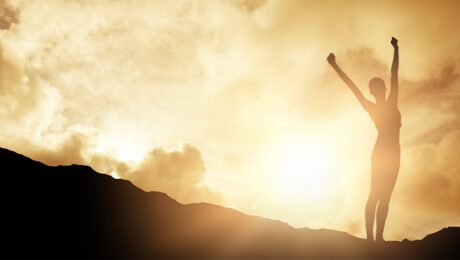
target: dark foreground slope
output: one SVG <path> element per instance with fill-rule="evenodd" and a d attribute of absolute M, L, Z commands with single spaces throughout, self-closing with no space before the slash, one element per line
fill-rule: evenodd
<path fill-rule="evenodd" d="M 273 258 L 306 257 L 318 258 L 324 257 L 431 258 L 459 258 L 460 228 L 448 228 L 431 235 L 420 241 L 389 242 L 379 246 L 369 245 L 362 240 L 340 232 L 326 230 L 294 229 L 281 222 L 245 215 L 237 211 L 209 204 L 182 205 L 162 193 L 141 191 L 129 182 L 94 172 L 91 168 L 84 166 L 70 166 L 50 167 L 0 147 L 1 188 L 0 193 L 1 212 L 0 217 L 0 257 L 10 257 L 109 258 L 217 258 L 221 257 L 240 258 L 269 257 Z"/>

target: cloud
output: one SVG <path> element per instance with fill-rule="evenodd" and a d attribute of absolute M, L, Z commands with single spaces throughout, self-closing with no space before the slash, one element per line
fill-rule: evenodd
<path fill-rule="evenodd" d="M 249 12 L 253 12 L 262 7 L 268 1 L 262 0 L 235 0 L 237 1 L 233 1 L 237 4 L 243 9 Z"/>
<path fill-rule="evenodd" d="M 68 128 L 63 132 L 58 133 L 51 137 L 47 137 L 49 141 L 47 148 L 41 147 L 29 141 L 28 149 L 23 153 L 29 154 L 34 159 L 45 163 L 52 166 L 78 164 L 85 165 L 91 162 L 93 155 L 89 152 L 97 139 L 97 134 L 95 129 L 93 129 L 79 125 L 75 125 Z"/>
<path fill-rule="evenodd" d="M 179 201 L 185 203 L 204 201 L 216 203 L 223 203 L 223 199 L 220 194 L 209 189 L 204 183 L 206 168 L 199 149 L 189 144 L 180 144 L 168 150 L 158 147 L 149 152 L 141 163 L 131 171 L 119 173 L 121 178 L 129 179 L 136 185 L 147 191 L 162 191 L 167 193 Z"/>
<path fill-rule="evenodd" d="M 0 28 L 1 30 L 5 30 L 9 29 L 12 24 L 17 24 L 19 21 L 19 16 L 20 14 L 17 7 L 12 6 L 7 0 L 4 0 L 0 1 Z"/>
<path fill-rule="evenodd" d="M 458 174 L 460 171 L 460 166 L 456 157 L 457 155 L 456 151 L 460 144 L 460 128 L 445 134 L 439 142 L 425 144 L 413 147 L 404 152 L 403 157 L 404 162 L 395 191 L 392 207 L 400 217 L 391 217 L 389 226 L 396 226 L 399 228 L 391 228 L 391 232 L 397 233 L 413 239 L 436 231 L 447 226 L 460 226 L 460 209 L 457 204 L 460 199 L 460 179 Z"/>
<path fill-rule="evenodd" d="M 457 68 L 458 64 L 450 61 L 445 61 L 439 68 L 432 73 L 432 77 L 416 80 L 407 80 L 403 78 L 400 83 L 401 89 L 401 105 L 403 110 L 407 113 L 409 118 L 406 121 L 406 133 L 408 145 L 417 145 L 435 142 L 440 142 L 443 137 L 452 131 L 460 129 L 460 125 L 457 119 L 460 114 L 460 95 L 458 92 L 460 85 Z M 431 120 L 425 120 L 429 116 Z"/>
<path fill-rule="evenodd" d="M 29 1 L 14 5 L 0 1 L 0 27 L 5 30 L 0 36 L 0 70 L 0 118 L 2 122 L 0 139 L 2 144 L 51 165 L 88 164 L 102 172 L 122 175 L 146 190 L 156 190 L 166 192 L 182 202 L 223 202 L 221 195 L 209 188 L 204 180 L 206 172 L 200 151 L 190 145 L 185 145 L 182 150 L 171 153 L 163 152 L 169 159 L 158 157 L 163 148 L 154 149 L 156 156 L 141 160 L 153 145 L 150 135 L 144 135 L 149 130 L 152 134 L 164 132 L 161 127 L 151 127 L 157 124 L 167 129 L 169 119 L 179 115 L 175 125 L 181 124 L 181 110 L 186 111 L 191 104 L 173 104 L 174 95 L 165 98 L 163 94 L 165 90 L 176 87 L 178 83 L 194 81 L 200 67 L 195 65 L 198 48 L 197 38 L 207 38 L 206 29 L 201 24 L 185 29 L 196 17 L 199 7 L 191 2 L 186 4 L 140 2 L 133 6 L 126 2 L 110 3 L 115 8 L 108 12 L 104 1 L 94 4 L 84 1 L 50 1 L 46 3 L 39 1 Z M 141 16 L 146 11 L 168 13 L 176 18 L 177 24 L 168 23 L 159 27 L 156 15 Z M 152 176 L 160 176 L 161 184 L 154 181 Z M 165 109 L 172 112 L 164 115 L 159 112 Z M 171 137 L 169 142 L 177 143 L 176 137 Z M 159 161 L 160 168 L 150 168 Z M 19 24 L 19 13 L 23 18 Z M 165 171 L 163 176 L 158 170 Z M 163 134 L 162 139 L 169 140 Z"/>
<path fill-rule="evenodd" d="M 221 204 L 225 202 L 221 194 L 210 189 L 206 183 L 206 168 L 199 149 L 189 144 L 179 144 L 171 148 L 167 151 L 160 147 L 154 149 L 149 152 L 142 161 L 137 164 L 128 164 L 103 154 L 95 152 L 91 152 L 94 143 L 97 139 L 97 135 L 89 129 L 85 129 L 80 127 L 73 127 L 67 131 L 60 143 L 56 143 L 53 148 L 44 149 L 30 145 L 29 150 L 25 152 L 35 159 L 50 165 L 68 165 L 73 164 L 90 165 L 98 171 L 131 181 L 137 186 L 147 191 L 159 191 L 167 193 L 172 197 L 183 203 L 203 202 L 203 201 Z"/>

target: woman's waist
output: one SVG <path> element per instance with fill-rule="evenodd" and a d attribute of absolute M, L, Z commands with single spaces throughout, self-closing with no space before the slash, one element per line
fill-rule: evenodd
<path fill-rule="evenodd" d="M 394 149 L 398 148 L 399 150 L 400 146 L 400 142 L 399 135 L 391 135 L 387 136 L 381 135 L 379 134 L 375 143 L 375 146 L 390 148 L 394 148 Z"/>
<path fill-rule="evenodd" d="M 377 140 L 388 141 L 390 141 L 397 140 L 399 143 L 400 133 L 399 129 L 387 129 L 385 130 L 379 130 L 377 136 Z"/>

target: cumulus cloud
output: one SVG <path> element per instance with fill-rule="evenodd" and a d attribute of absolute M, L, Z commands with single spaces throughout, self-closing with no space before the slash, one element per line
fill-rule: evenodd
<path fill-rule="evenodd" d="M 190 202 L 207 201 L 217 203 L 222 203 L 224 202 L 220 194 L 209 189 L 203 182 L 206 172 L 205 164 L 203 160 L 199 149 L 189 144 L 180 144 L 167 150 L 160 147 L 156 148 L 149 152 L 141 163 L 131 171 L 120 173 L 120 177 L 129 179 L 136 185 L 147 191 L 158 190 L 163 191 L 180 201 L 186 203 Z"/>
<path fill-rule="evenodd" d="M 50 165 L 67 165 L 74 164 L 91 165 L 95 169 L 104 173 L 110 174 L 115 177 L 129 180 L 134 184 L 146 191 L 159 191 L 164 192 L 182 203 L 204 202 L 203 201 L 221 204 L 225 202 L 221 194 L 210 189 L 205 182 L 206 174 L 206 168 L 200 150 L 192 145 L 183 143 L 166 150 L 160 147 L 156 148 L 151 151 L 137 164 L 129 164 L 115 159 L 107 155 L 91 151 L 97 139 L 97 135 L 89 129 L 85 129 L 80 127 L 74 127 L 67 130 L 59 143 L 55 143 L 53 147 L 45 148 L 39 148 L 29 144 L 29 149 L 23 152 L 29 154 L 32 158 Z"/>
<path fill-rule="evenodd" d="M 23 153 L 28 154 L 34 159 L 53 166 L 61 165 L 80 164 L 84 165 L 89 163 L 94 155 L 89 152 L 97 140 L 97 133 L 95 129 L 93 129 L 79 125 L 75 125 L 68 128 L 64 131 L 57 133 L 51 136 L 47 136 L 48 144 L 46 147 L 42 147 L 28 139 L 28 142 Z"/>

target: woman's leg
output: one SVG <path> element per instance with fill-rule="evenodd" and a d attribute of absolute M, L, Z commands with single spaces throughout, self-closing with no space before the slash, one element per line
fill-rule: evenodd
<path fill-rule="evenodd" d="M 388 215 L 389 205 L 389 197 L 388 197 L 379 201 L 377 211 L 377 216 L 376 241 L 379 242 L 384 241 L 383 238 L 383 233 L 387 216 Z"/>
<path fill-rule="evenodd" d="M 375 192 L 373 190 L 372 184 L 371 187 L 371 191 L 368 198 L 365 209 L 365 220 L 366 232 L 367 240 L 371 242 L 375 241 L 374 240 L 373 232 L 374 228 L 374 224 L 376 208 L 378 200 L 377 201 L 377 196 L 375 196 Z"/>
<path fill-rule="evenodd" d="M 396 168 L 386 173 L 387 178 L 382 178 L 382 186 L 383 184 L 381 198 L 379 201 L 377 211 L 377 216 L 376 241 L 383 241 L 383 234 L 387 216 L 389 209 L 389 204 L 391 197 L 396 181 L 398 175 L 399 167 L 399 163 Z"/>

